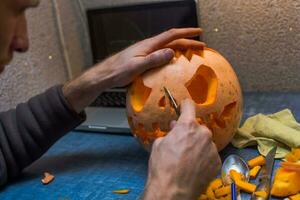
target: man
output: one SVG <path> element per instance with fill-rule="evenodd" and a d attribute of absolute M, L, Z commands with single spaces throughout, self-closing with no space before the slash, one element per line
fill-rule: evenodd
<path fill-rule="evenodd" d="M 197 28 L 188 28 L 186 29 L 173 29 L 156 36 L 137 43 L 96 65 L 78 77 L 61 86 L 52 87 L 42 94 L 32 98 L 28 102 L 20 104 L 16 108 L 0 114 L 0 184 L 3 185 L 18 175 L 23 169 L 41 156 L 54 142 L 78 125 L 85 119 L 84 108 L 94 101 L 100 93 L 108 88 L 127 85 L 140 74 L 145 71 L 168 63 L 174 57 L 174 49 L 190 47 L 195 48 L 203 47 L 203 43 L 183 38 L 194 37 L 200 34 L 201 30 Z M 167 136 L 156 140 L 153 146 L 149 164 L 149 175 L 143 199 L 196 199 L 200 192 L 204 190 L 207 184 L 216 174 L 220 165 L 220 160 L 215 146 L 211 138 L 211 133 L 207 128 L 196 123 L 194 106 L 191 100 L 181 102 L 181 115 L 178 121 L 171 124 L 172 129 Z M 38 0 L 1 0 L 0 5 L 0 72 L 4 70 L 6 64 L 12 59 L 14 51 L 21 52 L 27 52 L 29 45 L 27 34 L 25 12 L 27 8 L 38 6 Z"/>

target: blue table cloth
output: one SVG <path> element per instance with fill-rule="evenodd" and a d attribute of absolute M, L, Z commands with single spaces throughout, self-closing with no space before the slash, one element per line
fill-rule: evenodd
<path fill-rule="evenodd" d="M 149 156 L 142 148 L 133 137 L 126 135 L 119 135 L 95 133 L 83 132 L 71 132 L 64 137 L 53 146 L 48 152 L 32 165 L 26 169 L 21 177 L 0 190 L 0 199 L 9 200 L 75 200 L 79 199 L 100 200 L 131 200 L 138 199 L 141 195 L 147 176 L 147 164 Z M 300 118 L 300 93 L 246 93 L 245 96 L 243 121 L 250 116 L 259 113 L 273 113 L 285 108 L 290 108 L 299 122 Z M 239 155 L 247 160 L 259 154 L 255 148 L 248 148 L 239 150 L 229 146 L 221 152 L 222 159 L 233 153 Z M 55 174 L 55 180 L 48 185 L 42 185 L 40 180 L 45 171 Z M 123 195 L 114 194 L 112 191 L 117 189 L 130 189 L 130 193 Z M 243 199 L 249 199 L 249 196 L 243 194 Z M 276 161 L 275 167 L 278 167 L 279 161 Z"/>

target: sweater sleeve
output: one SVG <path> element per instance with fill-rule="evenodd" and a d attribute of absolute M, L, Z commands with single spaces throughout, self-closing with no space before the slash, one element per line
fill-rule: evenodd
<path fill-rule="evenodd" d="M 70 131 L 84 121 L 86 117 L 84 113 L 78 114 L 70 108 L 62 93 L 62 86 L 56 86 L 49 89 L 45 92 L 30 99 L 28 102 L 20 104 L 14 109 L 1 113 L 0 114 L 0 185 L 4 184 L 9 180 L 18 176 L 22 170 L 36 160 L 44 153 L 60 138 L 65 134 Z"/>

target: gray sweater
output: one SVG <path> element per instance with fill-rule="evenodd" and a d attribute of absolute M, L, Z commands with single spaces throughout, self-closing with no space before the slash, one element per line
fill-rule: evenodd
<path fill-rule="evenodd" d="M 47 151 L 57 140 L 77 126 L 85 120 L 85 113 L 78 114 L 70 108 L 63 95 L 62 90 L 62 86 L 56 86 L 49 89 L 45 92 L 30 99 L 28 102 L 20 104 L 14 109 L 0 113 L 0 186 L 17 177 L 23 169 L 32 163 Z"/>

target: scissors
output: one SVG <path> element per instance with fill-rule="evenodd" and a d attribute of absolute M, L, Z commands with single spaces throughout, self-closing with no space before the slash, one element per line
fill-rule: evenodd
<path fill-rule="evenodd" d="M 178 117 L 180 116 L 180 109 L 176 101 L 170 91 L 171 90 L 169 90 L 165 87 L 163 87 L 165 94 L 168 98 L 170 102 L 172 107 L 173 107 Z"/>

